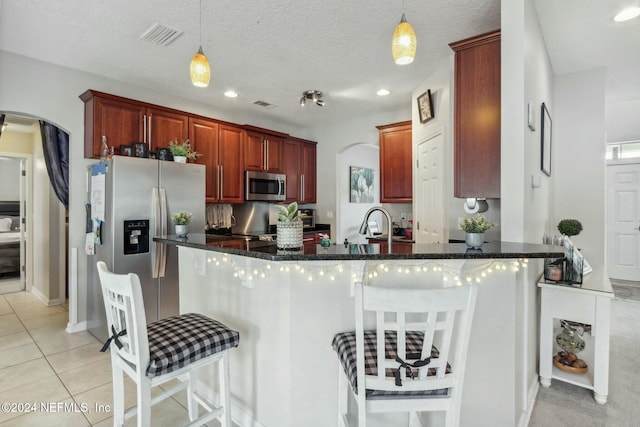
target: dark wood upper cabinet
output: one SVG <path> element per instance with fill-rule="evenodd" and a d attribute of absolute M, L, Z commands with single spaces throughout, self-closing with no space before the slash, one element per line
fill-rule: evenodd
<path fill-rule="evenodd" d="M 163 109 L 149 107 L 146 111 L 147 117 L 147 140 L 150 151 L 154 151 L 160 148 L 167 148 L 170 141 L 176 139 L 181 142 L 189 138 L 189 116 L 185 114 L 181 114 Z"/>
<path fill-rule="evenodd" d="M 79 97 L 85 102 L 85 158 L 96 158 L 100 156 L 102 136 L 107 136 L 107 144 L 115 149 L 115 153 L 119 154 L 120 145 L 129 145 L 135 142 L 143 142 L 147 144 L 149 151 L 154 151 L 161 147 L 168 147 L 170 141 L 177 138 L 181 142 L 188 138 L 189 133 L 188 114 L 173 110 L 92 90 L 88 90 Z"/>
<path fill-rule="evenodd" d="M 316 179 L 316 142 L 305 140 L 298 138 L 290 137 L 283 141 L 283 170 L 286 175 L 286 201 L 291 202 L 296 201 L 301 204 L 310 203 L 316 203 L 317 196 L 316 191 L 317 184 Z"/>
<path fill-rule="evenodd" d="M 488 198 L 500 198 L 501 92 L 501 53 L 500 30 L 449 44 L 455 53 L 454 114 L 454 196 L 461 198 L 473 197 Z"/>
<path fill-rule="evenodd" d="M 219 122 L 209 119 L 191 117 L 189 121 L 189 133 L 193 149 L 202 154 L 195 162 L 206 166 L 206 202 L 213 203 L 221 202 L 226 203 L 244 203 L 243 174 L 243 152 L 244 132 L 241 127 Z"/>
<path fill-rule="evenodd" d="M 145 139 L 145 122 L 146 106 L 129 102 L 93 91 L 86 91 L 79 97 L 85 102 L 85 158 L 100 158 L 102 136 L 106 136 L 108 145 L 114 147 L 118 154 L 120 145 L 130 145 L 133 141 L 141 142 Z"/>
<path fill-rule="evenodd" d="M 379 133 L 380 157 L 380 176 L 381 194 L 380 201 L 383 203 L 412 203 L 412 121 L 406 121 L 387 125 L 377 126 Z"/>
<path fill-rule="evenodd" d="M 92 90 L 88 90 L 79 96 L 85 102 L 85 158 L 96 158 L 100 156 L 102 136 L 106 136 L 108 145 L 115 148 L 115 154 L 119 154 L 120 145 L 129 145 L 134 142 L 145 142 L 151 152 L 168 146 L 171 140 L 177 139 L 181 142 L 189 138 L 193 149 L 203 155 L 194 160 L 188 161 L 206 165 L 206 201 L 213 203 L 244 203 L 244 170 L 252 170 L 285 173 L 292 187 L 287 187 L 287 195 L 291 194 L 290 200 L 296 200 L 302 203 L 316 203 L 316 143 L 292 137 L 284 133 L 248 125 L 238 125 Z"/>
<path fill-rule="evenodd" d="M 219 198 L 219 194 L 220 190 L 218 184 L 219 177 L 218 158 L 218 133 L 219 135 L 218 123 L 212 120 L 196 118 L 189 118 L 189 132 L 192 148 L 202 155 L 195 159 L 195 162 L 206 166 L 206 183 L 205 198 L 207 202 L 217 202 Z"/>
<path fill-rule="evenodd" d="M 266 130 L 244 125 L 246 132 L 245 141 L 245 169 L 255 171 L 271 172 L 278 173 L 283 172 L 282 159 L 283 144 L 286 134 L 267 133 Z"/>
<path fill-rule="evenodd" d="M 219 201 L 225 203 L 244 203 L 244 140 L 245 132 L 242 127 L 224 123 L 220 123 L 218 140 L 219 144 L 218 154 L 220 168 L 221 190 Z"/>

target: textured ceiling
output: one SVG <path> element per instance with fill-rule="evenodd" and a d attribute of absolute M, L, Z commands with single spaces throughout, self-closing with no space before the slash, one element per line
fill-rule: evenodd
<path fill-rule="evenodd" d="M 411 91 L 432 72 L 438 60 L 451 54 L 448 43 L 498 28 L 500 24 L 500 0 L 396 0 L 390 1 L 298 0 L 202 0 L 202 46 L 212 65 L 212 82 L 206 89 L 193 87 L 189 81 L 188 66 L 199 45 L 199 2 L 195 0 L 2 0 L 0 12 L 0 49 L 124 81 L 172 95 L 177 95 L 226 109 L 265 115 L 274 120 L 301 126 L 345 120 L 348 116 L 372 114 L 405 108 L 411 100 Z M 418 37 L 417 58 L 411 65 L 395 66 L 391 56 L 391 36 L 404 10 Z M 167 48 L 139 38 L 144 31 L 156 22 L 185 32 Z M 326 107 L 311 105 L 301 109 L 299 102 L 302 92 L 311 89 L 323 90 Z M 230 88 L 241 95 L 235 99 L 224 98 L 223 93 Z M 253 105 L 258 99 L 276 105 L 270 109 Z M 388 97 L 378 97 L 375 91 L 384 87 L 392 92 Z"/>
<path fill-rule="evenodd" d="M 625 7 L 640 4 L 639 0 L 534 0 L 554 74 L 561 75 L 603 66 L 606 70 L 606 103 L 612 103 L 633 100 L 640 100 L 640 18 L 622 23 L 613 22 L 613 17 Z"/>
<path fill-rule="evenodd" d="M 238 113 L 261 114 L 273 120 L 297 126 L 316 125 L 405 108 L 411 100 L 411 91 L 432 72 L 438 60 L 451 54 L 448 43 L 500 27 L 500 0 L 396 0 L 390 1 L 298 0 L 202 0 L 202 45 L 212 65 L 212 82 L 208 88 L 195 88 L 189 82 L 188 65 L 199 44 L 199 2 L 195 0 L 0 0 L 0 49 L 142 86 L 160 92 L 190 99 Z M 534 0 L 555 74 L 564 74 L 599 66 L 607 67 L 607 100 L 640 99 L 640 20 L 615 25 L 610 19 L 627 0 Z M 389 39 L 404 10 L 418 37 L 417 59 L 410 65 L 398 66 L 392 62 Z M 167 48 L 139 38 L 155 22 L 184 31 L 182 35 Z M 303 109 L 298 105 L 302 92 L 310 89 L 322 90 L 327 104 L 324 109 L 310 104 Z M 223 93 L 230 88 L 241 95 L 235 99 L 224 98 Z M 383 87 L 392 91 L 390 96 L 378 97 L 374 92 Z M 252 103 L 258 100 L 274 104 L 271 108 L 258 107 Z"/>

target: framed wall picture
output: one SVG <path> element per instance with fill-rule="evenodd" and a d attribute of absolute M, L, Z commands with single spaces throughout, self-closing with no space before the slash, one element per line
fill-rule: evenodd
<path fill-rule="evenodd" d="M 419 118 L 421 123 L 425 123 L 426 122 L 434 117 L 433 112 L 433 107 L 431 94 L 430 90 L 428 90 L 418 97 L 417 100 L 419 114 Z"/>
<path fill-rule="evenodd" d="M 541 169 L 547 176 L 551 176 L 551 160 L 552 138 L 552 122 L 550 114 L 545 103 L 542 103 L 541 108 Z"/>
<path fill-rule="evenodd" d="M 369 168 L 350 166 L 350 203 L 374 203 L 374 170 Z"/>

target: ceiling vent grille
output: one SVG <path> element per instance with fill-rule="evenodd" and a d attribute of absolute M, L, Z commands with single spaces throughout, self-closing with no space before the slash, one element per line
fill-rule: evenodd
<path fill-rule="evenodd" d="M 275 108 L 276 105 L 264 101 L 258 100 L 252 103 L 254 104 L 262 107 L 269 108 Z"/>
<path fill-rule="evenodd" d="M 155 23 L 140 36 L 141 39 L 147 40 L 160 45 L 167 46 L 169 45 L 184 33 L 182 31 L 169 27 L 165 26 L 159 23 Z"/>

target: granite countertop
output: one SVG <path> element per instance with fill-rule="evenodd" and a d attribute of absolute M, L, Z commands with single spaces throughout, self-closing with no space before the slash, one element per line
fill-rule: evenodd
<path fill-rule="evenodd" d="M 484 259 L 545 258 L 564 257 L 564 251 L 562 247 L 549 245 L 508 242 L 499 242 L 485 243 L 481 250 L 467 248 L 465 243 L 435 244 L 405 244 L 391 245 L 391 253 L 387 252 L 386 245 L 378 244 L 333 244 L 329 247 L 309 244 L 298 251 L 277 250 L 276 241 L 268 241 L 241 239 L 236 237 L 216 236 L 194 233 L 184 237 L 170 235 L 165 238 L 159 237 L 153 237 L 154 241 L 211 251 L 238 255 L 274 261 L 352 260 L 372 260 L 437 259 Z M 232 240 L 241 245 L 243 249 L 227 246 Z"/>

